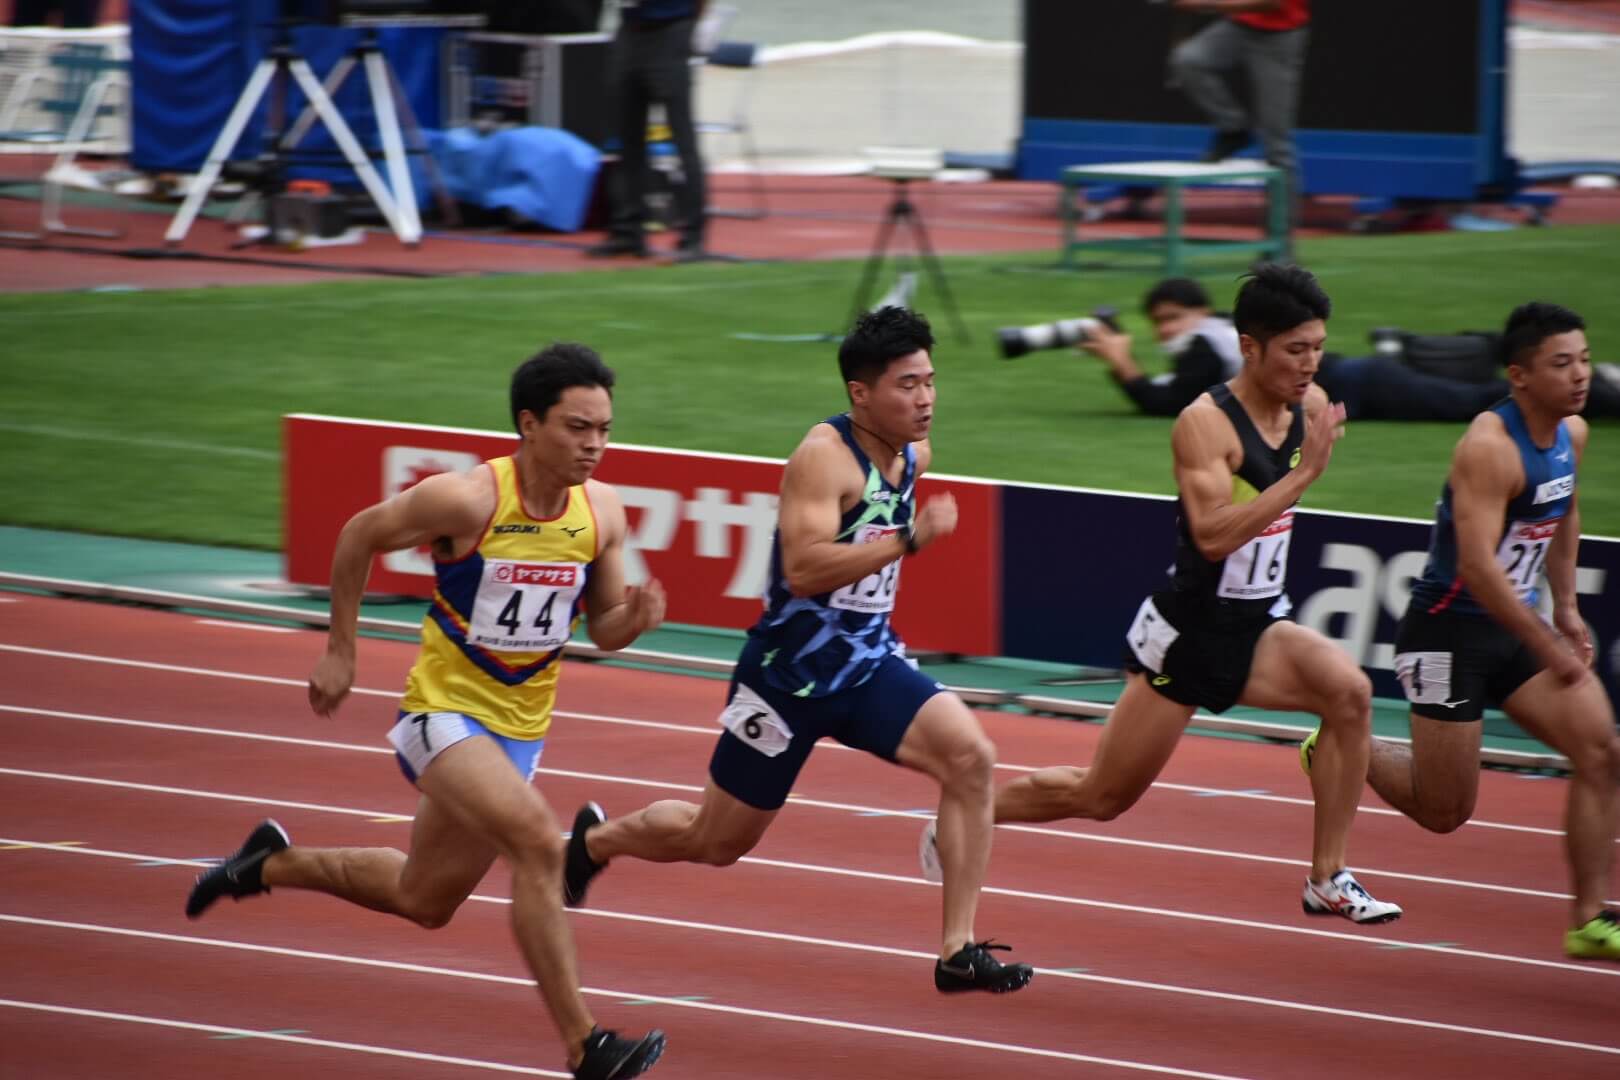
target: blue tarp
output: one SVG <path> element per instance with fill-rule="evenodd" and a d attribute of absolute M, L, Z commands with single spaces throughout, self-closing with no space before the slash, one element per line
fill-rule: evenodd
<path fill-rule="evenodd" d="M 491 210 L 508 210 L 536 223 L 563 232 L 574 232 L 583 225 L 590 204 L 600 160 L 598 149 L 569 132 L 551 128 L 523 127 L 481 135 L 467 128 L 430 133 L 429 145 L 448 190 L 456 199 Z M 419 176 L 416 183 L 421 198 L 427 197 Z"/>

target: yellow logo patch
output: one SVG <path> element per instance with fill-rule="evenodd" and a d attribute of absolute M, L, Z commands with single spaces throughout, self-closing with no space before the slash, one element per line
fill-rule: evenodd
<path fill-rule="evenodd" d="M 1151 684 L 1155 686 L 1163 686 L 1168 684 L 1172 681 L 1170 677 L 1162 674 L 1156 676 L 1151 680 Z"/>
<path fill-rule="evenodd" d="M 1301 458 L 1301 448 L 1296 448 L 1292 453 L 1289 462 L 1289 467 L 1292 468 L 1297 467 Z"/>

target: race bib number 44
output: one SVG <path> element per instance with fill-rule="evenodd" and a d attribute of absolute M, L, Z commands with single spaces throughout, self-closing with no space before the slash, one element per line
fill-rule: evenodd
<path fill-rule="evenodd" d="M 574 605 L 585 583 L 585 567 L 572 563 L 537 563 L 489 559 L 485 563 L 467 636 L 469 642 L 495 651 L 540 652 L 553 651 L 569 641 Z"/>
<path fill-rule="evenodd" d="M 900 571 L 900 559 L 896 559 L 879 570 L 832 593 L 828 602 L 832 608 L 871 614 L 886 613 L 893 610 Z M 860 544 L 874 542 L 900 533 L 900 527 L 890 525 L 865 525 L 855 534 L 854 543 Z"/>
<path fill-rule="evenodd" d="M 1219 597 L 1233 599 L 1263 599 L 1279 595 L 1285 589 L 1287 558 L 1291 539 L 1293 510 L 1286 511 L 1259 535 L 1226 557 L 1218 589 Z"/>

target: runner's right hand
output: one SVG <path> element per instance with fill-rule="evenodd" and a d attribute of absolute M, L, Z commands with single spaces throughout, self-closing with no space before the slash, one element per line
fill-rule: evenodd
<path fill-rule="evenodd" d="M 1313 481 L 1324 472 L 1330 460 L 1334 443 L 1343 436 L 1346 417 L 1345 406 L 1340 402 L 1333 402 L 1313 416 L 1307 415 L 1305 422 L 1305 434 L 1301 446 L 1298 469 L 1306 471 Z"/>
<path fill-rule="evenodd" d="M 918 512 L 913 522 L 913 536 L 919 549 L 954 531 L 957 523 L 958 511 L 954 496 L 947 492 L 928 499 Z"/>
<path fill-rule="evenodd" d="M 324 653 L 308 680 L 308 698 L 312 710 L 319 715 L 330 717 L 349 693 L 355 676 L 355 663 L 353 658 L 329 651 Z"/>

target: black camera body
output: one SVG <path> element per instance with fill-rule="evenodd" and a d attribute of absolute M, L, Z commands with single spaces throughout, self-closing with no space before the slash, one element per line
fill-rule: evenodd
<path fill-rule="evenodd" d="M 997 340 L 1003 358 L 1011 360 L 1033 351 L 1073 346 L 1091 337 L 1102 325 L 1118 332 L 1118 309 L 1111 306 L 1098 306 L 1088 316 L 1059 320 L 1050 323 L 1021 327 L 1007 327 L 997 330 Z"/>

